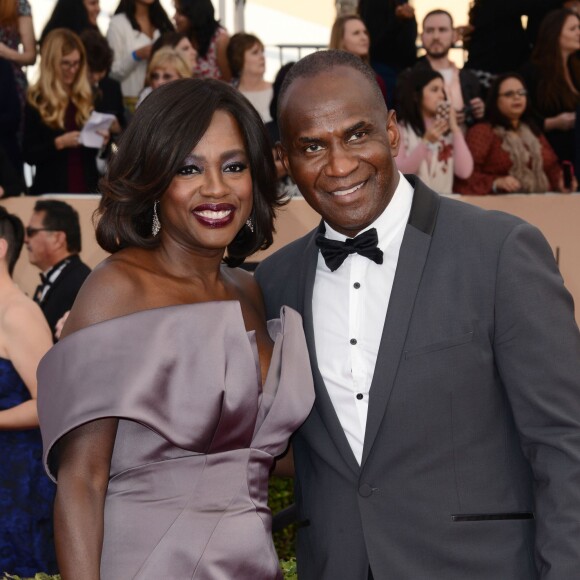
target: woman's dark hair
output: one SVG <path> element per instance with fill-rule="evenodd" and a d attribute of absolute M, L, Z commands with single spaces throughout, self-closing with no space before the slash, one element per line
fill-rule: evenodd
<path fill-rule="evenodd" d="M 159 244 L 159 237 L 152 237 L 151 230 L 154 204 L 165 192 L 186 158 L 196 146 L 207 130 L 216 111 L 226 111 L 234 117 L 244 138 L 253 184 L 253 209 L 254 233 L 245 226 L 228 247 L 225 262 L 230 266 L 238 266 L 252 253 L 271 245 L 273 238 L 275 209 L 283 203 L 278 196 L 276 188 L 276 173 L 269 139 L 259 114 L 237 90 L 223 82 L 215 80 L 181 79 L 162 86 L 151 93 L 139 108 L 119 142 L 118 150 L 113 156 L 106 175 L 101 181 L 102 198 L 96 215 L 100 217 L 96 229 L 97 240 L 101 247 L 112 253 L 127 247 L 156 248 Z"/>
<path fill-rule="evenodd" d="M 539 80 L 535 97 L 540 110 L 549 116 L 564 111 L 573 111 L 580 102 L 578 95 L 573 92 L 566 81 L 563 61 L 560 46 L 560 36 L 566 21 L 571 17 L 580 18 L 574 11 L 564 8 L 549 12 L 543 19 L 539 29 L 536 42 L 531 57 L 532 63 L 537 67 L 539 74 Z M 573 83 L 580 89 L 580 59 L 577 54 L 572 54 L 567 62 Z"/>
<path fill-rule="evenodd" d="M 85 49 L 89 71 L 94 72 L 104 72 L 109 73 L 113 60 L 113 52 L 106 39 L 99 31 L 93 30 L 85 30 L 79 35 Z"/>
<path fill-rule="evenodd" d="M 425 132 L 425 125 L 421 111 L 421 106 L 423 89 L 432 81 L 436 79 L 443 79 L 442 75 L 438 72 L 429 68 L 424 69 L 420 68 L 412 70 L 402 81 L 401 88 L 399 94 L 399 106 L 397 110 L 399 120 L 411 128 L 417 135 L 422 136 Z"/>
<path fill-rule="evenodd" d="M 160 35 L 154 42 L 152 46 L 151 54 L 149 60 L 150 60 L 157 51 L 162 48 L 167 46 L 168 47 L 175 48 L 183 39 L 188 37 L 186 35 L 172 30 L 173 31 L 166 32 Z"/>
<path fill-rule="evenodd" d="M 174 30 L 174 26 L 166 13 L 159 0 L 155 0 L 149 7 L 149 15 L 152 25 L 162 33 Z M 124 13 L 130 22 L 133 29 L 140 31 L 140 27 L 135 17 L 135 4 L 136 0 L 121 0 L 114 14 Z"/>
<path fill-rule="evenodd" d="M 273 90 L 273 94 L 272 99 L 270 103 L 269 109 L 271 117 L 275 122 L 277 120 L 278 108 L 278 102 L 282 85 L 286 76 L 290 70 L 296 63 L 293 61 L 285 64 L 279 69 L 277 73 L 274 81 L 272 86 Z"/>
<path fill-rule="evenodd" d="M 87 11 L 82 0 L 58 0 L 50 17 L 41 34 L 40 45 L 48 33 L 54 29 L 59 28 L 65 28 L 71 30 L 77 34 L 79 34 L 85 30 L 93 30 L 98 31 L 97 27 L 90 23 Z"/>
<path fill-rule="evenodd" d="M 508 130 L 513 130 L 513 126 L 510 120 L 501 113 L 498 106 L 499 94 L 503 82 L 509 79 L 518 79 L 526 89 L 526 84 L 522 76 L 517 73 L 508 72 L 497 76 L 492 83 L 488 92 L 485 111 L 485 119 L 493 126 L 500 126 Z M 520 121 L 528 125 L 534 134 L 538 136 L 541 132 L 538 125 L 535 121 L 532 111 L 531 101 L 528 95 L 525 109 L 522 114 Z"/>
<path fill-rule="evenodd" d="M 188 19 L 189 23 L 189 29 L 187 33 L 193 45 L 196 49 L 200 57 L 205 58 L 207 54 L 212 38 L 220 25 L 219 21 L 215 19 L 215 11 L 211 0 L 176 0 L 176 10 Z"/>
<path fill-rule="evenodd" d="M 16 263 L 20 255 L 24 240 L 24 227 L 22 222 L 18 216 L 11 214 L 2 206 L 0 206 L 0 238 L 6 240 L 8 248 L 7 253 L 7 261 L 9 274 L 12 275 Z"/>
<path fill-rule="evenodd" d="M 230 39 L 226 51 L 228 62 L 232 72 L 232 76 L 236 79 L 240 78 L 243 71 L 245 56 L 246 51 L 252 49 L 256 44 L 264 48 L 262 41 L 256 35 L 241 32 L 234 34 Z"/>

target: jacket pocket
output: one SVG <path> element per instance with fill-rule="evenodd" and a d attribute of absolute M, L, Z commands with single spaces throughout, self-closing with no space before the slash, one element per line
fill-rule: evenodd
<path fill-rule="evenodd" d="M 514 520 L 523 520 L 534 519 L 534 514 L 531 512 L 513 512 L 509 513 L 476 514 L 455 514 L 451 515 L 452 521 L 457 522 L 489 521 Z"/>
<path fill-rule="evenodd" d="M 405 351 L 405 360 L 416 356 L 438 351 L 455 347 L 471 342 L 474 337 L 474 332 L 470 331 L 461 335 L 417 348 L 409 351 Z"/>

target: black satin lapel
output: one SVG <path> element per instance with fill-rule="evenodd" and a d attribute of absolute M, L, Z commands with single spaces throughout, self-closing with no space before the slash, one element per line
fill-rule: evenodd
<path fill-rule="evenodd" d="M 312 304 L 313 292 L 318 256 L 318 249 L 315 243 L 315 231 L 306 248 L 302 272 L 302 301 L 303 323 L 313 373 L 315 392 L 315 405 L 322 420 L 333 442 L 346 463 L 355 473 L 359 472 L 360 468 L 340 423 L 318 367 L 315 344 Z"/>
<path fill-rule="evenodd" d="M 400 252 L 393 285 L 369 395 L 369 403 L 362 460 L 364 464 L 372 447 L 381 423 L 385 415 L 388 402 L 394 383 L 407 334 L 416 296 L 427 257 L 436 220 L 440 198 L 417 179 L 416 188 L 410 216 L 405 232 Z"/>

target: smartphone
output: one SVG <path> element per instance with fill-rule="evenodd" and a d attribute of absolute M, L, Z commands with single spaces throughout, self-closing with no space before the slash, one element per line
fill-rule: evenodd
<path fill-rule="evenodd" d="M 573 166 L 571 162 L 566 160 L 562 162 L 563 176 L 564 186 L 567 190 L 571 189 L 574 175 L 574 170 Z"/>
<path fill-rule="evenodd" d="M 451 105 L 450 101 L 446 100 L 439 103 L 437 107 L 436 114 L 436 118 L 437 120 L 441 119 L 448 120 L 450 115 L 450 109 Z"/>

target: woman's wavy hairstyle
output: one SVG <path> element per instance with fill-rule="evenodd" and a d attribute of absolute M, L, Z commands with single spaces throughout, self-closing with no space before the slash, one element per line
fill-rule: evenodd
<path fill-rule="evenodd" d="M 328 48 L 336 50 L 344 50 L 344 38 L 347 21 L 357 20 L 364 24 L 360 16 L 353 14 L 345 14 L 337 17 L 333 24 L 331 31 L 330 40 Z M 361 58 L 366 64 L 370 64 L 370 58 L 368 54 Z"/>
<path fill-rule="evenodd" d="M 154 27 L 162 33 L 175 30 L 171 21 L 159 0 L 155 0 L 149 7 L 149 17 Z M 136 0 L 121 0 L 114 14 L 125 14 L 131 25 L 134 30 L 141 31 L 141 29 L 135 17 L 135 4 Z"/>
<path fill-rule="evenodd" d="M 560 47 L 560 36 L 563 28 L 568 18 L 573 17 L 580 19 L 579 15 L 571 10 L 563 8 L 549 12 L 542 21 L 530 60 L 539 70 L 539 80 L 535 97 L 540 110 L 549 116 L 564 111 L 573 111 L 580 102 L 578 95 L 573 92 L 566 81 L 564 64 Z M 577 53 L 568 58 L 568 67 L 573 81 L 577 88 L 580 89 L 580 58 Z"/>
<path fill-rule="evenodd" d="M 493 127 L 500 126 L 508 130 L 513 130 L 513 126 L 510 120 L 501 113 L 498 106 L 499 94 L 501 89 L 501 85 L 508 79 L 518 79 L 526 89 L 526 84 L 524 79 L 520 74 L 512 72 L 508 72 L 497 76 L 492 83 L 489 89 L 486 102 L 485 114 L 485 118 Z M 526 103 L 526 107 L 520 118 L 520 122 L 527 124 L 535 135 L 539 136 L 541 132 L 537 123 L 535 122 L 532 110 L 531 100 L 528 95 Z"/>
<path fill-rule="evenodd" d="M 257 45 L 263 50 L 264 46 L 261 40 L 256 35 L 241 32 L 233 35 L 230 39 L 226 50 L 228 62 L 234 78 L 239 80 L 243 72 L 245 60 L 245 53 Z"/>
<path fill-rule="evenodd" d="M 119 141 L 118 150 L 113 156 L 106 175 L 101 181 L 102 200 L 95 216 L 99 221 L 96 227 L 97 241 L 105 250 L 112 253 L 127 247 L 156 248 L 160 242 L 160 236 L 153 237 L 151 231 L 154 204 L 165 192 L 186 158 L 196 146 L 207 130 L 216 111 L 226 111 L 234 117 L 242 134 L 248 156 L 253 185 L 253 211 L 254 233 L 245 225 L 227 249 L 226 263 L 232 267 L 240 264 L 255 251 L 269 247 L 273 240 L 275 209 L 283 203 L 277 193 L 275 168 L 268 135 L 260 116 L 244 97 L 231 86 L 218 80 L 180 79 L 159 87 L 142 104 Z"/>
<path fill-rule="evenodd" d="M 8 248 L 6 258 L 9 274 L 12 275 L 16 263 L 20 255 L 23 246 L 24 238 L 24 227 L 22 222 L 18 216 L 11 214 L 2 206 L 0 206 L 0 238 L 6 240 Z"/>
<path fill-rule="evenodd" d="M 189 28 L 187 34 L 200 57 L 205 58 L 207 54 L 212 38 L 220 25 L 219 21 L 215 19 L 215 12 L 213 4 L 211 0 L 176 0 L 175 4 L 177 11 L 188 19 L 189 23 Z"/>
<path fill-rule="evenodd" d="M 71 31 L 60 27 L 48 33 L 41 47 L 41 57 L 39 77 L 37 82 L 31 86 L 28 92 L 28 102 L 38 110 L 43 121 L 47 126 L 57 129 L 64 129 L 65 113 L 70 100 L 76 107 L 76 123 L 80 127 L 86 122 L 93 108 L 93 95 L 88 78 L 87 69 L 87 61 L 84 46 L 78 35 Z M 80 64 L 70 94 L 65 89 L 60 80 L 59 76 L 62 58 L 76 50 L 80 53 Z"/>

